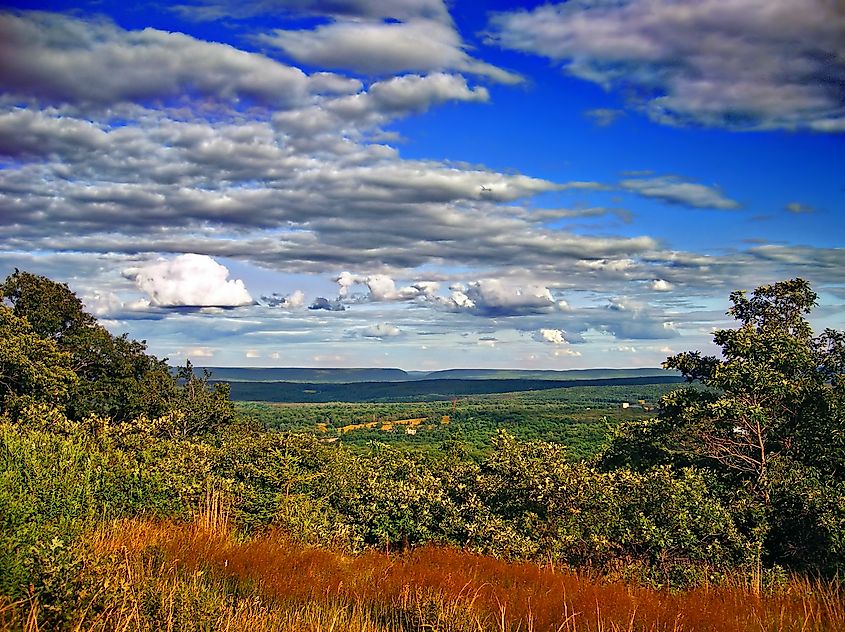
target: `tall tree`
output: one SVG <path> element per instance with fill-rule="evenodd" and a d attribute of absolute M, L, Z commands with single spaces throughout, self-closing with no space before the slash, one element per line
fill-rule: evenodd
<path fill-rule="evenodd" d="M 174 388 L 166 363 L 146 353 L 146 343 L 130 340 L 125 336 L 114 336 L 98 323 L 93 316 L 85 312 L 83 303 L 66 285 L 25 271 L 15 270 L 0 287 L 5 301 L 11 305 L 14 315 L 27 320 L 35 333 L 44 338 L 55 342 L 58 348 L 71 356 L 71 367 L 78 377 L 69 395 L 67 406 L 68 417 L 78 420 L 92 413 L 106 416 L 118 421 L 128 420 L 141 415 L 157 416 L 165 412 L 168 392 Z"/>
<path fill-rule="evenodd" d="M 0 294 L 11 306 L 15 316 L 26 318 L 37 335 L 59 341 L 67 334 L 81 328 L 94 326 L 95 318 L 85 312 L 82 302 L 65 284 L 55 282 L 45 277 L 15 269 L 14 273 L 8 276 L 0 287 Z"/>
<path fill-rule="evenodd" d="M 77 382 L 77 377 L 70 367 L 71 359 L 70 354 L 61 351 L 54 341 L 42 337 L 36 334 L 26 319 L 15 316 L 9 308 L 0 305 L 0 412 L 15 417 L 25 405 L 36 403 L 46 403 L 60 408 L 66 404 L 71 390 Z"/>
<path fill-rule="evenodd" d="M 146 352 L 146 342 L 128 339 L 127 335 L 115 336 L 98 323 L 93 316 L 85 312 L 83 303 L 65 284 L 23 271 L 17 270 L 0 285 L 0 297 L 5 304 L 0 334 L 11 333 L 0 342 L 11 349 L 43 349 L 43 361 L 25 375 L 40 375 L 45 379 L 60 369 L 70 370 L 73 377 L 65 386 L 60 399 L 69 418 L 79 420 L 93 413 L 117 421 L 128 421 L 143 415 L 153 418 L 170 411 L 181 412 L 179 428 L 166 428 L 167 433 L 192 434 L 208 431 L 231 420 L 234 415 L 227 385 L 210 385 L 207 376 L 203 379 L 194 376 L 189 366 L 179 374 L 179 384 L 165 362 Z M 33 381 L 31 390 L 45 391 L 46 386 L 36 388 Z M 9 355 L 6 361 L 8 365 L 18 355 Z M 58 383 L 48 382 L 56 389 Z"/>
<path fill-rule="evenodd" d="M 722 357 L 702 357 L 699 352 L 687 352 L 668 358 L 664 367 L 678 369 L 688 379 L 708 388 L 679 388 L 661 401 L 660 420 L 673 432 L 675 447 L 711 461 L 714 466 L 728 470 L 747 482 L 758 496 L 767 501 L 774 466 L 779 459 L 788 458 L 802 464 L 819 468 L 833 476 L 840 477 L 845 473 L 845 442 L 841 413 L 842 381 L 841 364 L 835 357 L 842 352 L 842 334 L 829 330 L 816 339 L 805 317 L 816 304 L 817 296 L 805 280 L 799 278 L 756 288 L 750 298 L 742 290 L 731 293 L 732 306 L 728 312 L 740 322 L 740 328 L 716 330 L 714 340 L 722 349 Z"/>
<path fill-rule="evenodd" d="M 690 351 L 668 358 L 663 366 L 679 370 L 691 384 L 662 397 L 658 420 L 626 427 L 605 455 L 605 465 L 633 464 L 642 467 L 659 464 L 696 465 L 712 472 L 727 494 L 742 493 L 747 500 L 741 504 L 756 517 L 749 519 L 774 558 L 794 564 L 811 555 L 833 561 L 832 550 L 845 554 L 845 361 L 845 334 L 830 329 L 815 338 L 806 317 L 815 305 L 818 297 L 805 280 L 798 278 L 756 288 L 750 296 L 742 291 L 732 292 L 729 313 L 739 322 L 738 328 L 715 331 L 714 342 L 721 347 L 721 358 Z M 812 496 L 824 493 L 831 502 L 811 503 Z"/>

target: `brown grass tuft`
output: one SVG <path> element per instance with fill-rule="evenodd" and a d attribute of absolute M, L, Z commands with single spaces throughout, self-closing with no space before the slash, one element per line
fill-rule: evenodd
<path fill-rule="evenodd" d="M 246 541 L 238 541 L 217 521 L 200 521 L 189 526 L 136 520 L 117 523 L 97 535 L 96 548 L 102 556 L 123 552 L 128 570 L 131 560 L 156 559 L 161 566 L 157 571 L 173 586 L 197 573 L 207 573 L 236 592 L 262 599 L 253 606 L 247 597 L 235 600 L 225 613 L 228 629 L 243 629 L 235 621 L 265 621 L 269 625 L 251 629 L 366 630 L 400 630 L 560 632 L 679 632 L 822 631 L 845 630 L 845 596 L 837 585 L 796 579 L 777 594 L 756 595 L 750 587 L 706 587 L 673 593 L 617 583 L 607 583 L 576 573 L 558 571 L 527 563 L 510 563 L 445 547 L 425 546 L 399 556 L 373 552 L 354 557 L 326 550 L 300 546 L 275 531 Z M 310 616 L 315 625 L 301 628 L 280 627 L 284 612 Z M 131 612 L 130 600 L 120 606 L 123 612 Z"/>

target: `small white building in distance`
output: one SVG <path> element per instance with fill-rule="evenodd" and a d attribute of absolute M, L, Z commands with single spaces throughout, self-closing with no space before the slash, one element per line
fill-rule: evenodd
<path fill-rule="evenodd" d="M 628 402 L 622 402 L 620 405 L 622 409 L 626 409 L 630 407 L 630 403 Z"/>

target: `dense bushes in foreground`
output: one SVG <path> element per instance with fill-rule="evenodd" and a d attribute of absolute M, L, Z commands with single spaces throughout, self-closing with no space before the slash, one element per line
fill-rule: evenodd
<path fill-rule="evenodd" d="M 31 584 L 58 600 L 54 579 L 76 564 L 74 555 L 84 556 L 84 542 L 77 538 L 109 519 L 132 516 L 187 517 L 211 488 L 226 498 L 234 523 L 246 534 L 279 527 L 300 541 L 357 553 L 371 547 L 394 552 L 427 543 L 449 544 L 500 557 L 533 560 L 606 571 L 662 585 L 714 579 L 741 567 L 750 559 L 752 544 L 736 527 L 731 515 L 708 490 L 703 478 L 692 470 L 675 473 L 664 467 L 640 475 L 626 470 L 604 474 L 584 464 L 565 462 L 561 447 L 545 443 L 524 444 L 502 434 L 491 456 L 479 465 L 446 452 L 440 458 L 411 454 L 379 445 L 363 456 L 336 449 L 307 436 L 268 433 L 239 427 L 204 441 L 165 438 L 104 428 L 94 437 L 81 427 L 60 432 L 20 423 L 0 423 L 0 540 L 5 557 L 0 568 L 0 591 L 13 599 L 24 598 Z"/>
<path fill-rule="evenodd" d="M 132 559 L 102 561 L 101 534 L 115 519 L 166 519 L 174 530 L 208 497 L 224 508 L 246 547 L 272 532 L 339 554 L 393 553 L 410 560 L 425 545 L 450 546 L 498 558 L 572 568 L 656 587 L 685 587 L 745 578 L 753 589 L 790 590 L 785 577 L 793 570 L 833 577 L 845 569 L 845 334 L 829 330 L 814 338 L 804 318 L 816 297 L 801 279 L 758 288 L 750 300 L 740 293 L 731 295 L 740 329 L 715 332 L 724 356 L 720 359 L 685 353 L 668 361 L 699 386 L 674 391 L 662 398 L 658 418 L 624 426 L 598 460 L 587 462 L 568 459 L 565 446 L 540 441 L 524 442 L 499 432 L 485 458 L 469 460 L 458 443 L 445 444 L 439 452 L 412 453 L 375 443 L 363 453 L 321 443 L 313 436 L 268 431 L 248 420 L 235 421 L 225 390 L 193 375 L 190 365 L 174 377 L 138 343 L 111 336 L 83 311 L 76 297 L 64 286 L 18 272 L 1 287 L 9 305 L 0 305 L 0 597 L 0 616 L 19 623 L 25 611 L 50 628 L 65 627 L 115 606 L 102 600 L 117 589 L 114 564 L 132 567 Z M 262 577 L 198 579 L 211 551 L 203 548 L 190 566 L 188 548 L 159 568 L 172 578 L 149 577 L 123 593 L 127 604 L 154 610 L 131 614 L 138 629 L 165 613 L 163 586 L 188 600 L 178 607 L 189 613 L 208 599 L 227 599 L 237 613 L 247 600 L 264 596 Z M 144 570 L 169 559 L 166 550 L 152 548 Z M 350 592 L 340 609 L 360 602 Z M 159 596 L 139 598 L 141 588 Z"/>

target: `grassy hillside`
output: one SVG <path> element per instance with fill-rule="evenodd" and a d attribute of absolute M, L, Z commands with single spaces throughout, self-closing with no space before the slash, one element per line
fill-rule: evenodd
<path fill-rule="evenodd" d="M 695 476 L 600 474 L 582 466 L 565 464 L 549 446 L 506 443 L 480 467 L 445 459 L 437 462 L 375 447 L 369 455 L 356 457 L 300 437 L 275 433 L 229 432 L 206 441 L 160 440 L 144 435 L 58 433 L 0 424 L 0 630 L 35 632 L 39 630 L 171 630 L 407 632 L 429 630 L 445 632 L 677 632 L 688 630 L 719 632 L 834 632 L 845 628 L 845 596 L 838 581 L 815 581 L 779 572 L 766 573 L 766 591 L 757 591 L 743 567 L 721 566 L 745 547 Z M 686 590 L 664 590 L 670 577 Z"/>

